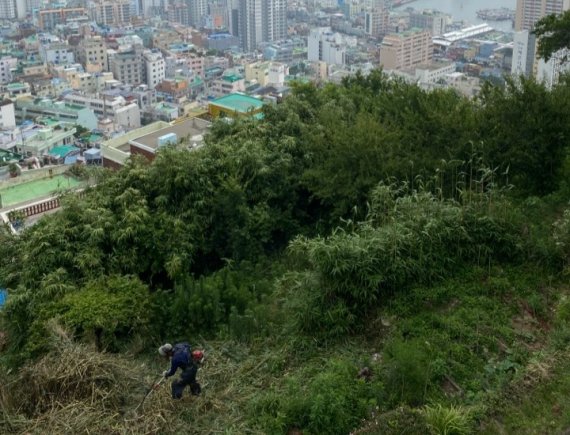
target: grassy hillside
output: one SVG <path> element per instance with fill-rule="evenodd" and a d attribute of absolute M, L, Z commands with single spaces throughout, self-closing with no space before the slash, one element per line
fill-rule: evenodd
<path fill-rule="evenodd" d="M 0 326 L 8 338 L 0 357 L 0 430 L 7 433 L 285 433 L 324 434 L 515 432 L 566 429 L 565 349 L 570 341 L 570 307 L 566 277 L 570 248 L 570 212 L 567 208 L 569 82 L 550 90 L 529 80 L 501 88 L 486 87 L 478 100 L 467 100 L 450 91 L 424 92 L 416 87 L 388 80 L 377 72 L 366 78 L 357 76 L 338 86 L 301 86 L 281 105 L 266 107 L 264 119 L 215 124 L 204 148 L 191 153 L 166 148 L 152 163 L 136 159 L 120 172 L 92 172 L 98 182 L 81 197 L 63 198 L 64 208 L 16 237 L 0 231 L 0 282 L 10 293 Z M 208 358 L 199 373 L 204 395 L 172 403 L 165 384 L 138 407 L 148 388 L 165 367 L 155 350 L 161 343 L 183 340 L 205 349 Z M 532 413 L 524 411 L 534 403 L 541 405 Z"/>

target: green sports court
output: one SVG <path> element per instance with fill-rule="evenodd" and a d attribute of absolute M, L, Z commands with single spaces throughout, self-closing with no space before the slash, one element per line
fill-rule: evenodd
<path fill-rule="evenodd" d="M 0 208 L 10 206 L 21 203 L 40 199 L 54 194 L 58 192 L 81 186 L 82 184 L 79 180 L 62 174 L 55 175 L 51 178 L 45 178 L 21 183 L 4 187 L 0 184 L 0 196 L 1 204 Z"/>

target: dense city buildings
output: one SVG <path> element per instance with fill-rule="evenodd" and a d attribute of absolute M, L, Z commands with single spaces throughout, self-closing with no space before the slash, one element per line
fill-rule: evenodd
<path fill-rule="evenodd" d="M 531 31 L 537 20 L 550 12 L 559 13 L 569 8 L 570 0 L 518 0 L 516 10 L 508 11 L 520 32 L 497 30 L 496 23 L 460 20 L 445 11 L 415 9 L 413 1 L 405 6 L 382 0 L 103 0 L 57 2 L 34 0 L 0 0 L 0 17 L 4 24 L 0 33 L 0 124 L 1 148 L 8 153 L 17 150 L 38 155 L 55 146 L 69 144 L 69 136 L 60 136 L 58 128 L 36 134 L 41 128 L 27 128 L 26 133 L 38 143 L 44 137 L 49 147 L 23 148 L 15 139 L 23 122 L 38 125 L 53 122 L 66 126 L 80 126 L 108 141 L 156 122 L 175 123 L 198 116 L 207 121 L 217 117 L 260 116 L 262 104 L 276 104 L 290 92 L 292 82 L 339 83 L 345 78 L 358 73 L 365 75 L 376 68 L 426 89 L 452 88 L 469 97 L 476 95 L 485 80 L 502 81 L 505 74 L 532 76 L 552 87 L 568 65 L 563 52 L 555 53 L 548 63 L 536 57 L 536 40 Z M 120 150 L 112 147 L 105 152 L 109 159 Z"/>

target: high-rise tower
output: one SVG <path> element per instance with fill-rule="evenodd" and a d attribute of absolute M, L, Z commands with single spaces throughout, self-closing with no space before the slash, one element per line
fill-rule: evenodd
<path fill-rule="evenodd" d="M 268 42 L 285 39 L 287 35 L 287 0 L 264 0 L 262 3 L 263 8 L 262 12 L 263 30 L 263 42 Z"/>
<path fill-rule="evenodd" d="M 569 9 L 570 9 L 570 0 L 517 0 L 516 14 L 515 19 L 515 31 L 532 30 L 536 22 L 546 15 L 555 14 L 559 14 Z"/>
<path fill-rule="evenodd" d="M 238 15 L 239 36 L 241 40 L 243 51 L 252 51 L 256 49 L 258 44 L 262 42 L 270 42 L 286 38 L 287 34 L 287 0 L 239 0 Z"/>
<path fill-rule="evenodd" d="M 208 4 L 207 0 L 188 0 L 189 12 L 189 19 L 190 25 L 197 28 L 201 26 L 202 21 L 202 17 L 207 14 L 207 10 Z"/>
<path fill-rule="evenodd" d="M 3 19 L 13 19 L 17 18 L 17 11 L 16 2 L 13 0 L 0 0 L 0 18 Z"/>
<path fill-rule="evenodd" d="M 245 51 L 251 51 L 255 50 L 257 46 L 263 39 L 263 29 L 262 18 L 263 0 L 239 0 L 239 34 L 244 52 Z"/>

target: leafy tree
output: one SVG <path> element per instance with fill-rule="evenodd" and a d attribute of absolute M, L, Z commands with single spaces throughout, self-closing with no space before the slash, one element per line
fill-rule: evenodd
<path fill-rule="evenodd" d="M 74 137 L 77 138 L 83 137 L 83 136 L 88 134 L 89 132 L 90 131 L 86 128 L 78 124 L 75 124 L 74 127 L 76 131 L 74 134 Z"/>
<path fill-rule="evenodd" d="M 479 99 L 481 106 L 478 117 L 480 149 L 487 164 L 492 168 L 498 168 L 498 173 L 508 173 L 509 181 L 518 190 L 526 194 L 543 195 L 554 191 L 559 187 L 560 175 L 570 130 L 567 120 L 568 103 L 557 96 L 567 94 L 568 84 L 562 82 L 556 92 L 551 92 L 542 84 L 534 80 L 521 77 L 518 82 L 508 78 L 506 87 L 502 88 L 486 85 L 482 89 Z"/>
<path fill-rule="evenodd" d="M 559 15 L 553 14 L 544 17 L 536 23 L 533 32 L 537 37 L 539 41 L 538 46 L 538 54 L 547 61 L 559 50 L 570 48 L 570 10 Z"/>

